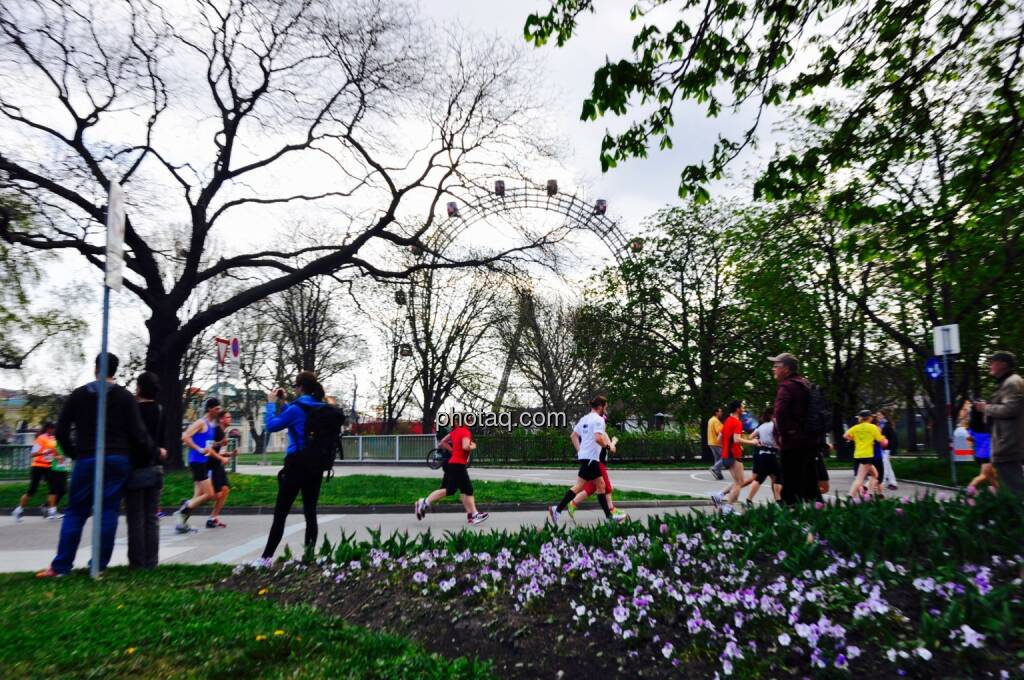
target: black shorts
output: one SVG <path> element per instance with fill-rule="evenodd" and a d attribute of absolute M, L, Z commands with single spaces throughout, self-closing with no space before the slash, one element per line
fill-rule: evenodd
<path fill-rule="evenodd" d="M 861 465 L 871 465 L 875 467 L 875 470 L 879 476 L 882 475 L 883 465 L 883 460 L 880 455 L 870 458 L 866 458 L 854 459 L 854 473 L 857 474 Z"/>
<path fill-rule="evenodd" d="M 229 483 L 227 473 L 223 465 L 218 460 L 218 464 L 208 464 L 209 470 L 209 478 L 211 481 L 215 492 L 219 492 L 223 488 L 229 486 Z"/>
<path fill-rule="evenodd" d="M 775 481 L 779 482 L 781 478 L 781 469 L 777 455 L 775 450 L 762 449 L 755 452 L 753 463 L 753 473 L 756 478 L 757 482 L 763 484 L 768 477 L 774 477 Z"/>
<path fill-rule="evenodd" d="M 68 473 L 66 471 L 50 469 L 47 477 L 47 481 L 49 486 L 50 494 L 60 497 L 66 493 Z"/>
<path fill-rule="evenodd" d="M 466 496 L 473 496 L 473 486 L 468 474 L 467 467 L 463 464 L 449 463 L 444 466 L 444 475 L 441 484 L 441 488 L 444 488 L 448 495 L 453 495 L 457 491 Z"/>
<path fill-rule="evenodd" d="M 602 476 L 599 461 L 597 460 L 582 460 L 578 473 L 578 477 L 588 481 L 596 480 Z"/>
<path fill-rule="evenodd" d="M 815 458 L 816 477 L 818 482 L 829 481 L 829 475 L 823 456 L 819 453 Z"/>
<path fill-rule="evenodd" d="M 193 482 L 201 482 L 208 479 L 209 465 L 205 463 L 189 463 L 189 467 L 192 473 Z"/>
<path fill-rule="evenodd" d="M 49 478 L 50 468 L 34 466 L 30 468 L 30 482 L 26 495 L 31 496 L 35 494 L 41 481 Z"/>

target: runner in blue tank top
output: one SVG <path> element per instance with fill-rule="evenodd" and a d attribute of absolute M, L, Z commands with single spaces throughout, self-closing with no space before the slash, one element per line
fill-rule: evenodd
<path fill-rule="evenodd" d="M 190 530 L 187 524 L 193 510 L 206 502 L 214 499 L 215 495 L 209 476 L 208 456 L 211 452 L 210 447 L 221 408 L 219 400 L 215 398 L 209 398 L 204 405 L 205 416 L 191 424 L 183 433 L 182 440 L 189 451 L 188 460 L 194 483 L 194 494 L 192 498 L 184 501 L 174 515 L 176 523 L 175 529 L 180 533 L 188 533 Z"/>

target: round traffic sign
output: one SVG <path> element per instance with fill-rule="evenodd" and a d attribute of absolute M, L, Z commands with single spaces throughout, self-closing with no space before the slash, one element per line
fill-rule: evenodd
<path fill-rule="evenodd" d="M 231 353 L 233 358 L 238 358 L 240 355 L 240 341 L 236 336 L 231 339 L 230 347 Z"/>
<path fill-rule="evenodd" d="M 925 364 L 925 371 L 929 378 L 935 380 L 941 378 L 943 375 L 943 369 L 942 362 L 936 357 L 930 357 Z"/>

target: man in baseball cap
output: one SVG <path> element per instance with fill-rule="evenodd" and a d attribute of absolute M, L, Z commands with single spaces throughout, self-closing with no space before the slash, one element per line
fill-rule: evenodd
<path fill-rule="evenodd" d="M 792 505 L 801 502 L 812 502 L 818 498 L 817 473 L 815 465 L 816 439 L 808 432 L 807 421 L 811 388 L 810 383 L 799 374 L 799 361 L 792 353 L 784 352 L 768 358 L 773 364 L 773 374 L 778 384 L 778 388 L 773 410 L 777 445 L 780 451 L 779 457 L 782 469 L 783 485 L 781 495 L 783 503 Z"/>
<path fill-rule="evenodd" d="M 990 428 L 991 444 L 991 459 L 1002 487 L 1011 491 L 1019 497 L 1024 497 L 1024 410 L 1024 380 L 1013 371 L 1017 363 L 1015 355 L 1009 351 L 999 350 L 990 355 L 988 360 L 990 373 L 997 383 L 998 388 L 988 402 L 978 402 L 974 405 L 984 414 Z"/>

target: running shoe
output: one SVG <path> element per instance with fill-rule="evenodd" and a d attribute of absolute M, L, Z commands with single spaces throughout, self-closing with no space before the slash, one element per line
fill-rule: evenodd
<path fill-rule="evenodd" d="M 727 504 L 722 506 L 722 513 L 726 515 L 734 513 L 735 511 L 732 505 L 731 504 Z"/>
<path fill-rule="evenodd" d="M 627 513 L 619 509 L 614 509 L 612 512 L 612 516 L 621 522 L 630 519 Z"/>
<path fill-rule="evenodd" d="M 575 503 L 570 503 L 567 507 L 567 512 L 570 519 L 576 525 L 576 512 L 577 508 Z"/>
<path fill-rule="evenodd" d="M 35 576 L 37 578 L 60 578 L 66 576 L 66 574 L 62 574 L 54 571 L 51 566 L 47 568 L 36 573 Z"/>
<path fill-rule="evenodd" d="M 620 524 L 624 522 L 627 518 L 625 514 L 617 515 L 613 513 L 611 516 L 607 517 L 607 521 L 611 523 Z"/>
<path fill-rule="evenodd" d="M 898 486 L 895 484 L 889 484 L 888 486 L 887 484 L 887 489 L 894 491 L 898 490 Z"/>
<path fill-rule="evenodd" d="M 560 514 L 556 506 L 553 505 L 548 507 L 548 516 L 553 526 L 558 526 Z"/>
<path fill-rule="evenodd" d="M 489 514 L 485 512 L 478 512 L 473 515 L 473 517 L 469 520 L 469 524 L 474 525 L 478 525 L 484 522 L 489 518 Z"/>
<path fill-rule="evenodd" d="M 226 528 L 227 525 L 223 523 L 218 519 L 211 518 L 206 521 L 206 528 Z"/>
<path fill-rule="evenodd" d="M 752 500 L 748 499 L 746 499 L 745 503 L 746 509 L 750 509 L 754 508 L 754 504 Z"/>
<path fill-rule="evenodd" d="M 419 498 L 414 504 L 414 512 L 416 516 L 417 520 L 422 520 L 426 513 L 426 504 L 424 498 Z"/>
<path fill-rule="evenodd" d="M 722 474 L 721 470 L 713 466 L 709 470 L 716 480 L 721 481 L 724 479 L 723 472 Z"/>
<path fill-rule="evenodd" d="M 16 522 L 21 522 L 24 511 L 19 505 L 12 511 L 11 515 Z"/>
<path fill-rule="evenodd" d="M 723 505 L 723 497 L 721 493 L 716 492 L 716 493 L 711 494 L 710 498 L 716 508 L 721 509 Z"/>

